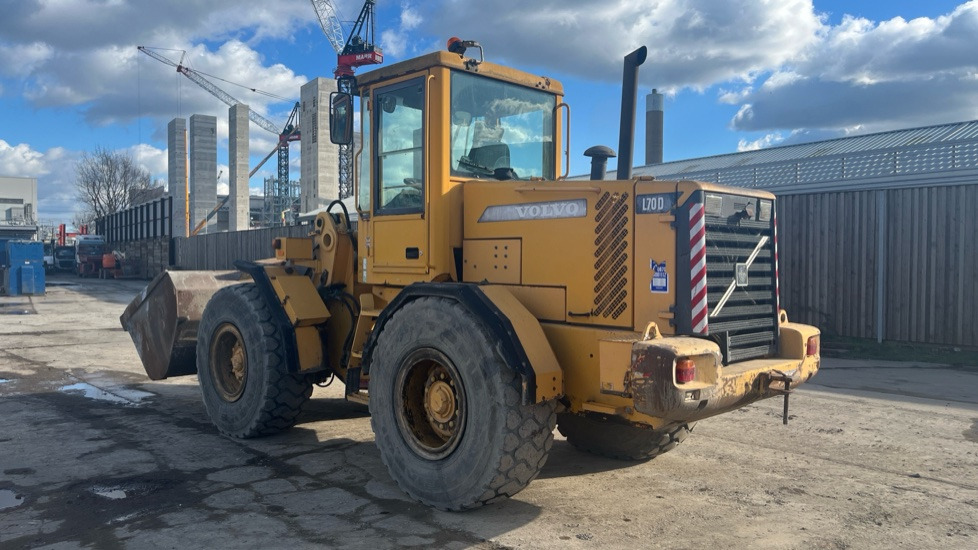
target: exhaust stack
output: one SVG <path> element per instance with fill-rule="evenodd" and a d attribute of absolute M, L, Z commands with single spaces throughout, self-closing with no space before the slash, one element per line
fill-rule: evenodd
<path fill-rule="evenodd" d="M 633 147 L 635 128 L 638 67 L 646 61 L 647 55 L 647 48 L 643 46 L 625 56 L 624 60 L 622 94 L 619 145 L 619 158 L 616 179 L 621 180 L 631 179 L 633 156 Z"/>

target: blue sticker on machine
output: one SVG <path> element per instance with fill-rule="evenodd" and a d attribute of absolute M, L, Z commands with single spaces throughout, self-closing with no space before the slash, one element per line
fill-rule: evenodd
<path fill-rule="evenodd" d="M 650 288 L 650 291 L 654 293 L 664 293 L 668 292 L 668 275 L 666 269 L 666 262 L 657 263 L 653 260 L 650 260 L 650 267 L 652 270 L 652 276 Z"/>
<path fill-rule="evenodd" d="M 676 202 L 676 198 L 675 193 L 657 193 L 653 194 L 641 194 L 636 196 L 636 214 L 642 214 L 668 213 L 672 210 Z"/>

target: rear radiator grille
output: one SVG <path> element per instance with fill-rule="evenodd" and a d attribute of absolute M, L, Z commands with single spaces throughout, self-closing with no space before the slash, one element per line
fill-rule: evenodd
<path fill-rule="evenodd" d="M 707 297 L 709 316 L 709 335 L 721 345 L 726 363 L 771 355 L 777 351 L 777 315 L 776 262 L 773 234 L 770 224 L 746 221 L 732 226 L 727 220 L 706 217 L 706 251 Z M 766 243 L 758 249 L 754 262 L 748 268 L 748 286 L 734 286 L 732 292 L 722 308 L 717 307 L 735 279 L 736 264 L 744 264 L 766 236 Z"/>
<path fill-rule="evenodd" d="M 628 259 L 627 247 L 628 225 L 628 193 L 606 193 L 595 204 L 595 268 L 594 304 L 593 315 L 617 320 L 627 309 L 628 289 L 627 265 Z"/>

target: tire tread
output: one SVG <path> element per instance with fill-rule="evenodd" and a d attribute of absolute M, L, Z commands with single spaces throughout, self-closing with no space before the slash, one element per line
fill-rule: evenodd
<path fill-rule="evenodd" d="M 563 413 L 558 416 L 557 427 L 559 432 L 566 437 L 569 443 L 579 450 L 619 460 L 640 461 L 648 460 L 674 449 L 692 432 L 692 426 L 685 424 L 672 425 L 656 430 L 603 419 L 597 419 L 571 413 Z"/>

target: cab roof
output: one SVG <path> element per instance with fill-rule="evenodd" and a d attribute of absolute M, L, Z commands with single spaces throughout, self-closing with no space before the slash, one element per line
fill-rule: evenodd
<path fill-rule="evenodd" d="M 536 75 L 489 62 L 473 63 L 472 59 L 446 51 L 436 51 L 421 56 L 378 68 L 356 77 L 358 86 L 368 86 L 397 77 L 424 70 L 434 67 L 443 67 L 472 73 L 537 89 L 558 95 L 563 95 L 563 88 L 560 82 L 545 76 Z"/>

